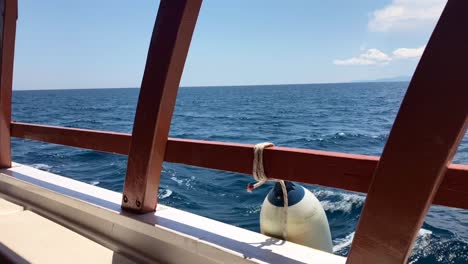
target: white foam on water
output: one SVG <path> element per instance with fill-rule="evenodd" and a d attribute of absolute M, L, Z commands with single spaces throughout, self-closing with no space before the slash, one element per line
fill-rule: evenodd
<path fill-rule="evenodd" d="M 176 182 L 180 185 L 181 184 L 183 184 L 183 179 L 178 179 L 178 178 L 174 176 L 173 175 L 170 179 Z"/>
<path fill-rule="evenodd" d="M 261 210 L 261 206 L 259 205 L 257 206 L 251 206 L 247 209 L 247 213 L 250 214 L 255 214 L 260 212 Z"/>
<path fill-rule="evenodd" d="M 347 247 L 350 246 L 353 240 L 355 233 L 355 232 L 350 233 L 350 234 L 343 238 L 336 239 L 334 242 L 335 246 L 333 246 L 333 252 L 338 252 Z"/>
<path fill-rule="evenodd" d="M 159 199 L 164 199 L 170 197 L 172 194 L 173 193 L 172 190 L 169 189 L 165 189 L 164 191 L 159 194 Z"/>
<path fill-rule="evenodd" d="M 193 188 L 193 182 L 195 181 L 195 177 L 193 176 L 190 178 L 179 178 L 175 176 L 172 176 L 170 179 L 175 182 L 179 185 L 183 185 L 187 187 L 188 189 Z"/>
<path fill-rule="evenodd" d="M 353 240 L 356 232 L 352 232 L 345 237 L 336 239 L 332 242 L 336 245 L 333 246 L 333 252 L 336 253 L 351 246 Z M 432 235 L 432 231 L 424 229 L 421 228 L 419 232 L 418 233 L 417 239 L 415 243 L 415 250 L 422 248 L 423 248 L 429 244 L 431 235 Z M 414 263 L 418 260 L 416 259 L 409 263 Z"/>
<path fill-rule="evenodd" d="M 100 181 L 94 180 L 96 181 L 92 181 L 88 183 L 92 185 L 95 186 L 97 185 L 100 184 Z"/>
<path fill-rule="evenodd" d="M 365 200 L 365 196 L 360 194 L 341 192 L 328 190 L 318 190 L 313 192 L 320 201 L 324 209 L 325 210 L 330 212 L 341 211 L 348 213 L 353 209 L 353 205 L 358 206 L 362 206 Z"/>
<path fill-rule="evenodd" d="M 424 249 L 424 248 L 430 244 L 431 237 L 432 235 L 432 231 L 421 228 L 418 233 L 416 240 L 413 247 L 413 251 L 416 251 Z"/>
<path fill-rule="evenodd" d="M 418 233 L 418 236 L 422 237 L 426 237 L 432 235 L 432 231 L 421 228 Z"/>
<path fill-rule="evenodd" d="M 421 228 L 419 231 L 413 247 L 413 251 L 412 256 L 416 257 L 411 261 L 408 262 L 408 264 L 412 264 L 416 263 L 419 259 L 420 256 L 424 255 L 424 249 L 429 245 L 431 241 L 432 231 Z"/>
<path fill-rule="evenodd" d="M 52 167 L 46 164 L 38 163 L 34 164 L 31 164 L 30 166 L 37 169 L 47 171 L 49 171 Z"/>

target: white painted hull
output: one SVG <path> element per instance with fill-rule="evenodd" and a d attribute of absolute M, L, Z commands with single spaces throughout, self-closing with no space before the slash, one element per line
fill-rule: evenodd
<path fill-rule="evenodd" d="M 50 173 L 38 170 L 24 165 L 15 164 L 12 168 L 0 170 L 0 197 L 23 207 L 27 210 L 56 223 L 114 252 L 138 263 L 154 263 L 158 262 L 171 263 L 345 263 L 345 258 L 289 242 L 279 241 L 263 235 L 203 217 L 162 205 L 158 205 L 157 212 L 140 215 L 129 214 L 120 209 L 121 194 Z M 49 263 L 71 263 L 67 257 L 67 250 L 73 250 L 73 246 L 62 248 L 62 253 L 47 245 L 47 240 L 36 245 L 38 250 L 48 251 Z M 6 228 L 0 221 L 0 230 Z M 29 250 L 20 254 L 30 254 Z M 29 236 L 35 236 L 33 231 Z M 3 241 L 3 244 L 11 242 Z"/>

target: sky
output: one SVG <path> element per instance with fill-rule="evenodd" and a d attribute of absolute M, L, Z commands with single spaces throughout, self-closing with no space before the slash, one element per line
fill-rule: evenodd
<path fill-rule="evenodd" d="M 204 0 L 192 41 L 181 82 L 181 86 L 210 86 L 346 82 L 358 80 L 370 80 L 412 75 L 427 42 L 447 0 L 355 0 L 351 1 L 335 0 L 281 0 Z M 61 0 L 19 0 L 13 86 L 15 90 L 48 89 L 140 87 L 150 38 L 160 1 L 96 0 L 65 1 Z"/>

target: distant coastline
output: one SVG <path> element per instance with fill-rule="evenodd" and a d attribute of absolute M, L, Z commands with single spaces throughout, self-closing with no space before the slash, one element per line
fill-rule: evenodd
<path fill-rule="evenodd" d="M 411 76 L 396 76 L 398 77 L 382 78 L 381 78 L 373 80 L 358 80 L 352 82 L 408 82 L 411 80 Z"/>

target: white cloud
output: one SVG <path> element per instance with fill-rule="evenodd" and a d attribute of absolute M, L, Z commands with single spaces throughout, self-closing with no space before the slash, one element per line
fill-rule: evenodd
<path fill-rule="evenodd" d="M 332 62 L 336 65 L 367 65 L 376 64 L 376 62 L 371 60 L 355 57 L 352 58 L 343 60 L 335 60 Z"/>
<path fill-rule="evenodd" d="M 391 59 L 388 55 L 377 49 L 370 49 L 356 57 L 354 57 L 347 59 L 341 60 L 337 59 L 332 62 L 336 65 L 365 65 L 384 64 L 388 63 Z"/>
<path fill-rule="evenodd" d="M 400 48 L 393 51 L 393 54 L 394 58 L 402 59 L 406 59 L 419 58 L 421 57 L 425 48 L 425 46 L 421 46 L 423 47 L 415 48 Z"/>
<path fill-rule="evenodd" d="M 416 29 L 434 24 L 440 16 L 440 15 L 447 0 L 394 0 L 391 4 L 381 9 L 374 11 L 371 16 L 368 26 L 371 31 L 381 31 L 379 32 L 406 30 Z"/>
<path fill-rule="evenodd" d="M 415 59 L 420 58 L 426 46 L 422 46 L 417 48 L 398 48 L 392 52 L 393 56 L 389 56 L 385 53 L 375 48 L 366 50 L 365 52 L 355 57 L 350 58 L 341 60 L 339 59 L 332 61 L 336 65 L 344 66 L 355 65 L 378 65 L 389 64 L 392 60 L 397 59 Z"/>
<path fill-rule="evenodd" d="M 369 49 L 364 53 L 360 55 L 361 57 L 379 62 L 386 62 L 392 59 L 386 54 L 379 50 L 374 48 L 375 49 Z"/>

